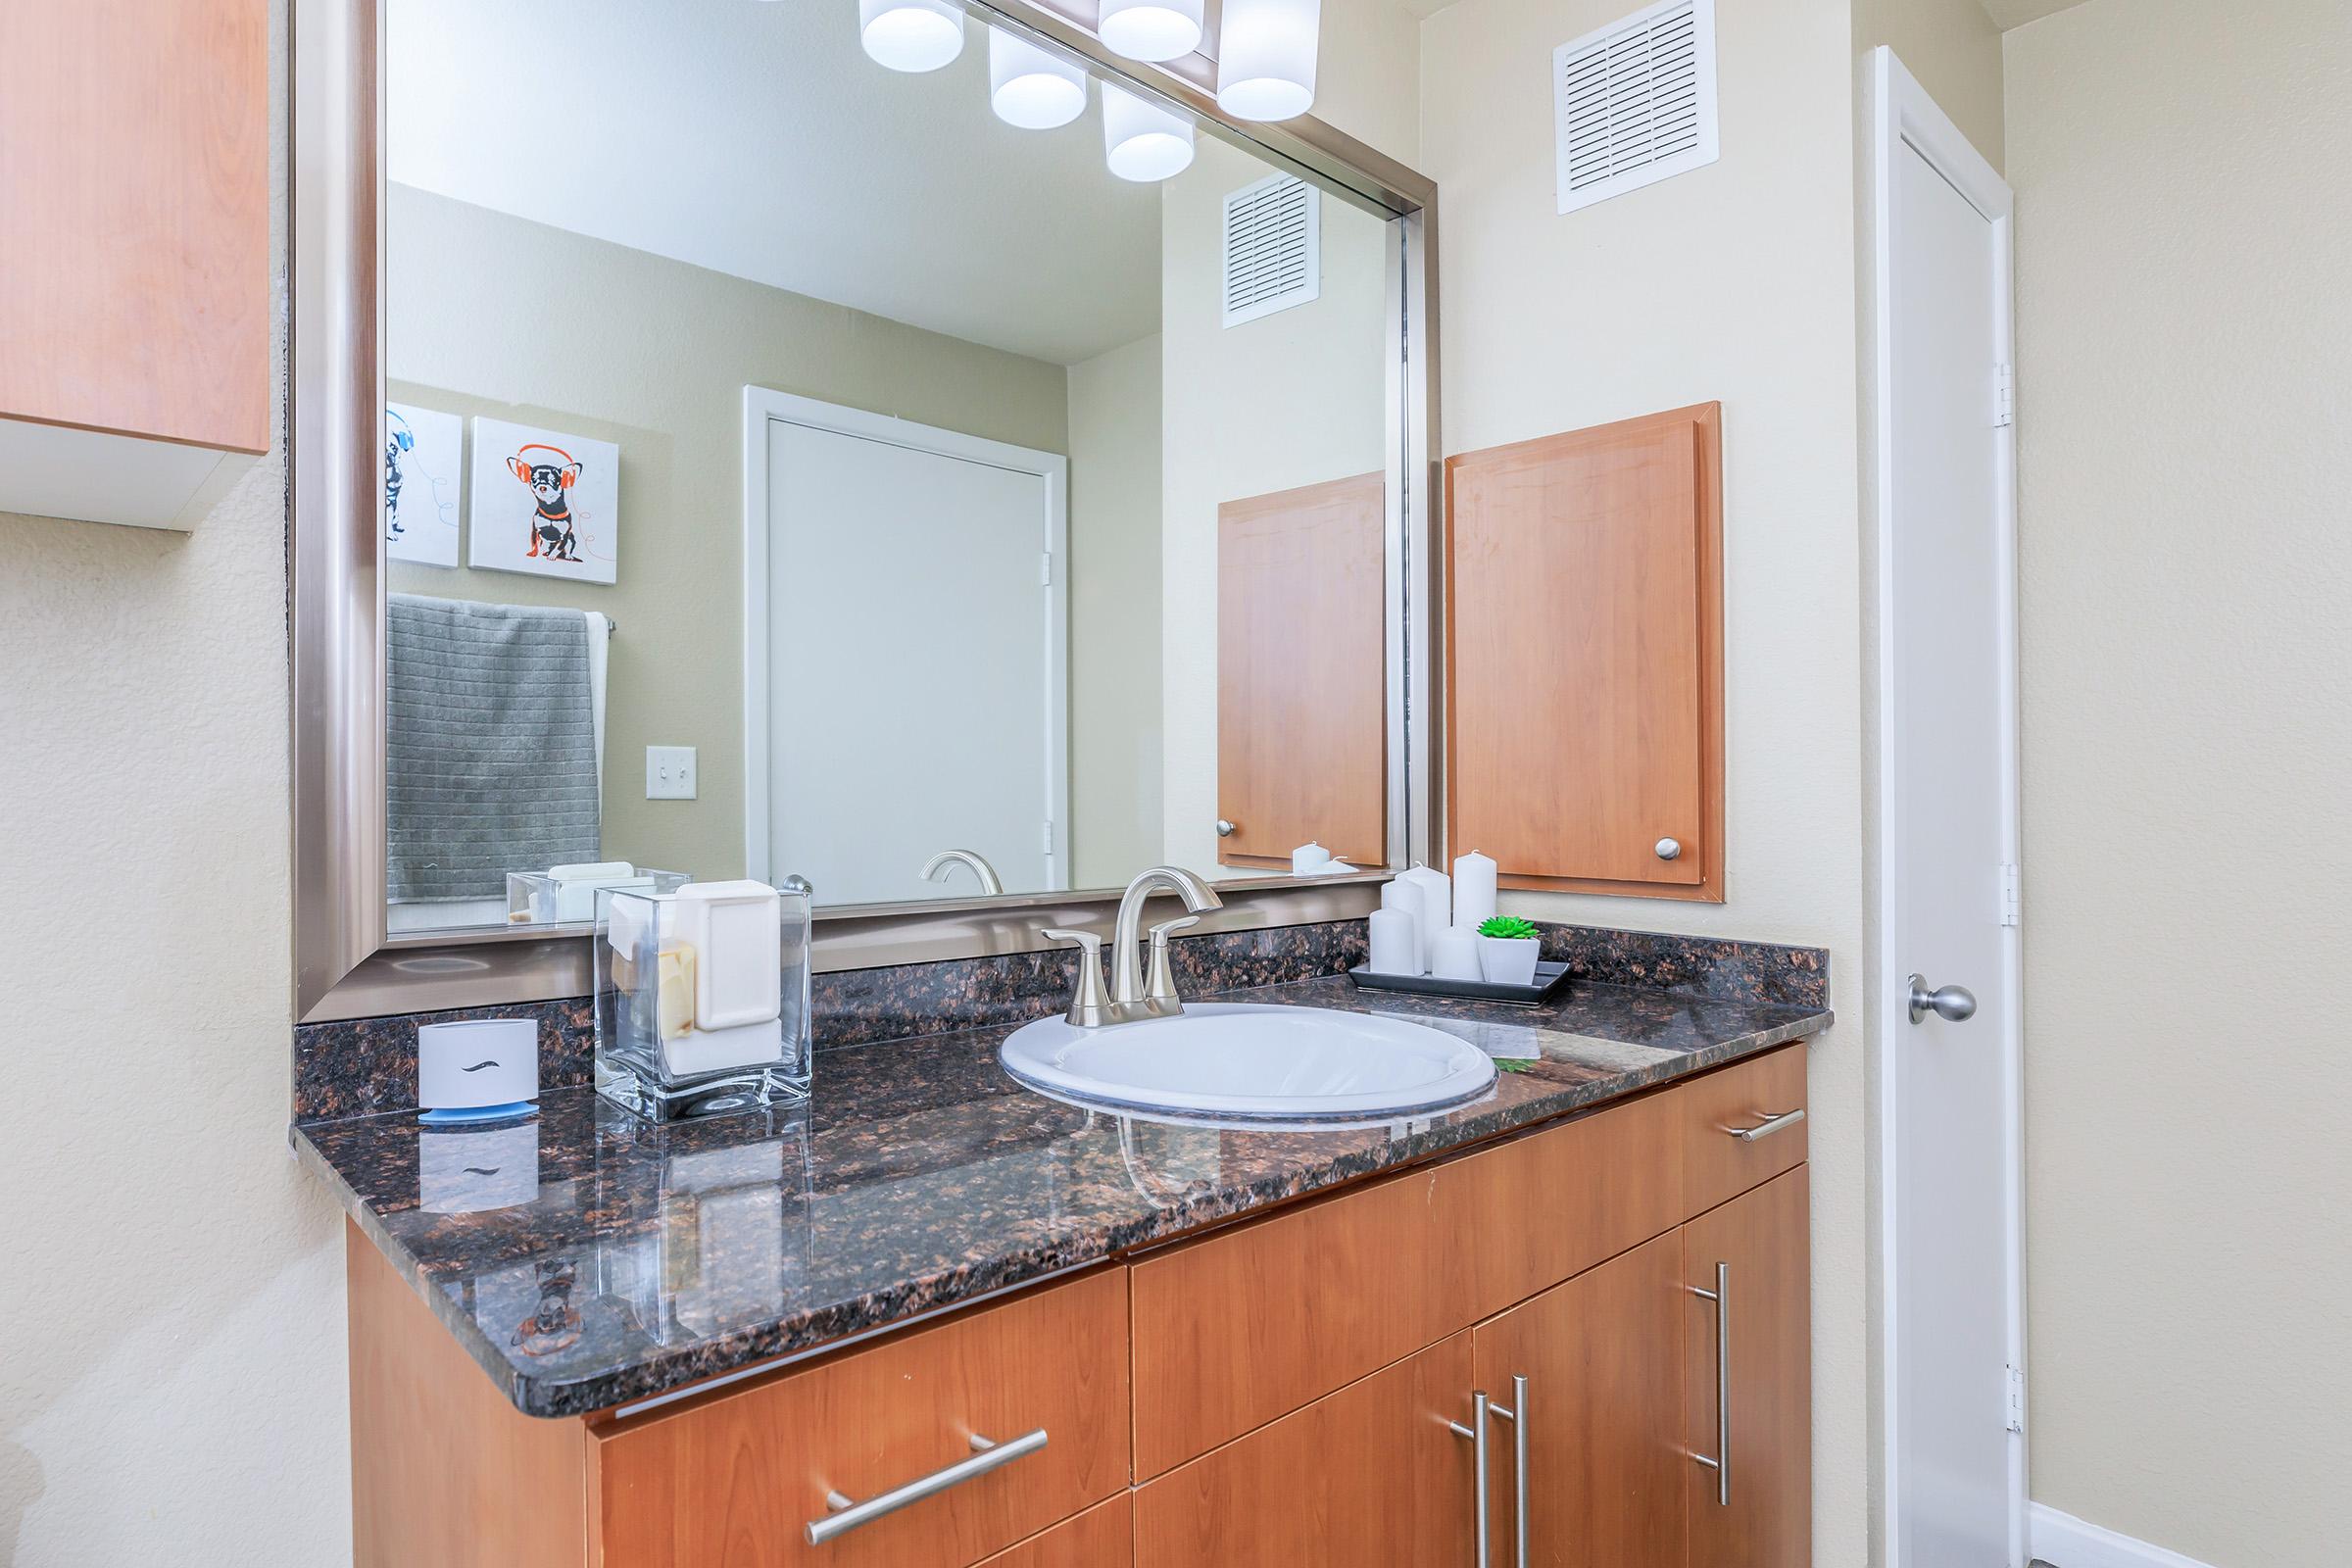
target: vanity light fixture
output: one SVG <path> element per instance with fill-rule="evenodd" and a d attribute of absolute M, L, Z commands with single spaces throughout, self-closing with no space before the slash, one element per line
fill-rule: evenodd
<path fill-rule="evenodd" d="M 1141 182 L 1161 181 L 1182 172 L 1193 162 L 1196 127 L 1191 121 L 1105 82 L 1102 89 L 1106 161 L 1111 172 L 1121 178 Z"/>
<path fill-rule="evenodd" d="M 888 69 L 908 73 L 927 73 L 947 66 L 959 56 L 964 42 L 964 11 L 952 0 L 859 0 L 860 38 L 868 57 Z"/>
<path fill-rule="evenodd" d="M 1321 0 L 1224 0 L 1218 42 L 1217 103 L 1227 114 L 1255 122 L 1287 120 L 1305 113 L 1314 101 Z"/>
<path fill-rule="evenodd" d="M 1096 30 L 1102 42 L 1121 55 L 1137 61 L 1155 63 L 1176 59 L 1197 50 L 1203 36 L 1204 0 L 1101 0 Z"/>
<path fill-rule="evenodd" d="M 1067 124 L 1082 114 L 1088 101 L 1085 70 L 1010 33 L 992 27 L 989 32 L 991 102 L 996 116 L 1006 123 L 1019 128 L 1048 129 Z"/>

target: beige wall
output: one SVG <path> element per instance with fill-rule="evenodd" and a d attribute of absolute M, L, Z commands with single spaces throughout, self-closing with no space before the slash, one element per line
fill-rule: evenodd
<path fill-rule="evenodd" d="M 1162 187 L 1163 470 L 1162 590 L 1167 608 L 1162 638 L 1166 854 L 1171 862 L 1207 869 L 1217 867 L 1217 654 L 1213 609 L 1217 602 L 1217 512 L 1224 502 L 1378 470 L 1386 465 L 1387 222 L 1329 195 L 1321 203 L 1321 288 L 1316 300 L 1228 328 L 1221 317 L 1222 202 L 1228 193 L 1274 172 L 1258 158 L 1203 136 L 1192 168 Z"/>
<path fill-rule="evenodd" d="M 1563 217 L 1554 212 L 1552 120 L 1544 82 L 1550 49 L 1632 9 L 1618 0 L 1461 0 L 1423 25 L 1422 167 L 1442 188 L 1445 437 L 1448 451 L 1470 450 L 1711 399 L 1725 403 L 1728 855 L 1726 906 L 1506 894 L 1511 912 L 1612 925 L 1727 934 L 1832 948 L 1835 1006 L 1846 1021 L 1812 1045 L 1816 1562 L 1841 1568 L 1867 1561 L 1869 1446 L 1864 1055 L 1861 1002 L 1860 688 L 1850 16 L 1844 0 L 1746 0 L 1718 9 L 1723 158 L 1715 165 Z"/>
<path fill-rule="evenodd" d="M 1852 0 L 1852 21 L 1857 53 L 1886 44 L 1984 158 L 1997 170 L 2005 162 L 2001 32 L 1978 0 Z"/>
<path fill-rule="evenodd" d="M 6 1190 L 0 1317 L 0 1563 L 80 1568 L 132 1564 L 336 1564 L 349 1552 L 340 1220 L 334 1203 L 293 1164 L 286 1148 L 289 991 L 287 753 L 282 454 L 257 464 L 190 535 L 0 514 L 0 858 L 12 895 L 0 949 L 9 1091 L 0 1097 L 0 1189 Z M 283 188 L 284 138 L 273 136 L 273 179 Z"/>
<path fill-rule="evenodd" d="M 2352 1070 L 2335 1017 L 2352 928 L 2352 821 L 2343 809 L 2352 764 L 2352 566 L 2345 480 L 2352 346 L 2352 17 L 2337 0 L 2217 8 L 2200 0 L 2097 0 L 2008 34 L 2008 143 L 2017 218 L 2024 700 L 2030 1410 L 2033 1494 L 2038 1502 L 2228 1568 L 2296 1568 L 2343 1560 L 2352 1389 L 2343 1301 L 2352 1288 L 2352 1169 L 2341 1125 Z"/>
<path fill-rule="evenodd" d="M 486 414 L 617 442 L 621 450 L 619 580 L 610 588 L 507 572 L 396 564 L 390 582 L 396 592 L 602 610 L 618 619 L 610 662 L 605 766 L 606 853 L 709 878 L 740 875 L 743 867 L 741 388 L 750 383 L 1051 452 L 1068 452 L 1068 397 L 1063 368 L 394 184 L 387 227 L 390 365 L 394 397 L 466 415 Z M 646 801 L 643 751 L 648 744 L 697 747 L 698 800 Z M 1073 505 L 1073 538 L 1085 526 Z"/>
<path fill-rule="evenodd" d="M 1068 368 L 1070 504 L 1073 520 L 1069 579 L 1072 886 L 1117 887 L 1160 858 L 1162 835 L 1160 643 L 1161 349 L 1157 333 Z"/>

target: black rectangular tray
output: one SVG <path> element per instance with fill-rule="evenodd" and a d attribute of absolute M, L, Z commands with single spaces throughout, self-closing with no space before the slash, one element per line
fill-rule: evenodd
<path fill-rule="evenodd" d="M 1366 965 L 1359 965 L 1347 972 L 1358 988 L 1530 1006 L 1543 1004 L 1564 986 L 1569 974 L 1567 963 L 1538 960 L 1535 982 L 1525 986 L 1439 978 L 1433 975 L 1407 976 L 1374 972 Z"/>

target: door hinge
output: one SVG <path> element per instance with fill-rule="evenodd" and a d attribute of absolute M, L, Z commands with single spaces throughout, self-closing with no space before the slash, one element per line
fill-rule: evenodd
<path fill-rule="evenodd" d="M 2025 1411 L 2023 1371 L 2012 1363 L 2006 1367 L 2007 1404 L 2006 1430 L 2013 1434 L 2023 1435 Z"/>
<path fill-rule="evenodd" d="M 1994 404 L 1993 424 L 1995 428 L 2013 426 L 2015 412 L 2015 377 L 2013 365 L 2004 361 L 1994 366 Z"/>
<path fill-rule="evenodd" d="M 2022 922 L 2022 881 L 2020 867 L 2014 863 L 2005 863 L 2000 868 L 2000 890 L 1999 922 L 2003 927 L 2019 927 Z"/>
<path fill-rule="evenodd" d="M 1051 551 L 1041 554 L 1040 586 L 1052 586 L 1054 581 L 1054 557 Z"/>

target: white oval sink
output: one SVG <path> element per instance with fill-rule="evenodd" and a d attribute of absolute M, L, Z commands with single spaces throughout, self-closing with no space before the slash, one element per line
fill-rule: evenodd
<path fill-rule="evenodd" d="M 1014 1079 L 1046 1093 L 1126 1108 L 1254 1118 L 1298 1118 L 1398 1115 L 1451 1106 L 1486 1092 L 1496 1078 L 1494 1062 L 1483 1051 L 1446 1033 L 1400 1019 L 1334 1010 L 1280 1005 L 1192 1003 L 1177 1016 L 1084 1030 L 1057 1018 L 1030 1022 L 1004 1041 L 999 1058 Z"/>

